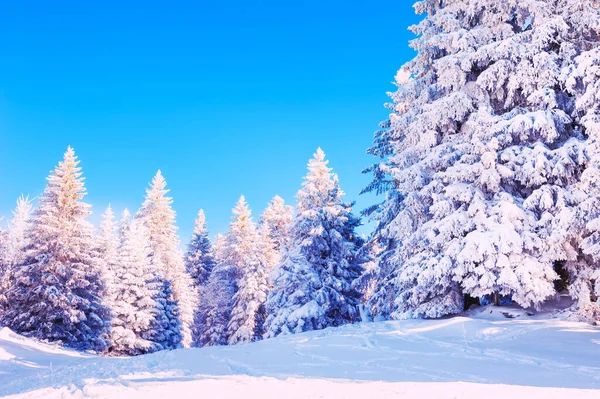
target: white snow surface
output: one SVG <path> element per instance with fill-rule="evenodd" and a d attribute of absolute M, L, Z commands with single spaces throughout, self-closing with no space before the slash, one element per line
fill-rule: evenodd
<path fill-rule="evenodd" d="M 141 398 L 148 399 L 174 397 L 178 399 L 203 397 L 220 398 L 383 398 L 392 397 L 421 398 L 523 398 L 542 397 L 548 399 L 568 397 L 582 399 L 600 398 L 600 328 L 588 324 L 564 320 L 549 313 L 530 316 L 524 311 L 508 307 L 483 307 L 462 316 L 436 320 L 412 320 L 357 324 L 272 339 L 246 345 L 167 351 L 131 358 L 101 357 L 65 349 L 24 338 L 5 328 L 0 331 L 0 395 L 15 398 Z M 515 318 L 507 318 L 501 312 L 508 312 Z"/>

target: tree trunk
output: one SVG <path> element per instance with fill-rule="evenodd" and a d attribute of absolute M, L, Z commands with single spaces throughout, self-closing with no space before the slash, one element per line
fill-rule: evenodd
<path fill-rule="evenodd" d="M 494 305 L 496 306 L 500 306 L 500 296 L 498 292 L 497 291 L 493 293 Z"/>

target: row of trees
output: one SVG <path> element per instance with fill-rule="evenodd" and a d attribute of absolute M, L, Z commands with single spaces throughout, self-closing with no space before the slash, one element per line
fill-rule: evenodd
<path fill-rule="evenodd" d="M 569 290 L 581 314 L 600 320 L 600 77 L 600 6 L 596 0 L 551 0 L 533 1 L 511 0 L 421 0 L 414 7 L 426 17 L 410 29 L 419 36 L 411 44 L 418 55 L 400 69 L 396 77 L 397 91 L 390 93 L 390 117 L 382 125 L 369 152 L 379 160 L 367 170 L 375 178 L 365 191 L 385 193 L 385 201 L 366 211 L 377 223 L 374 239 L 381 248 L 374 269 L 365 276 L 373 290 L 367 301 L 375 314 L 385 318 L 437 317 L 462 311 L 465 297 L 506 296 L 524 307 L 537 306 L 555 293 L 554 283 L 558 274 L 568 275 Z"/>
<path fill-rule="evenodd" d="M 9 230 L 0 232 L 0 321 L 17 332 L 77 348 L 113 354 L 132 355 L 182 347 L 246 343 L 277 335 L 324 328 L 358 320 L 360 295 L 353 285 L 363 270 L 362 239 L 353 231 L 361 222 L 351 213 L 352 205 L 344 202 L 337 178 L 328 167 L 324 152 L 319 149 L 309 164 L 309 170 L 299 194 L 296 212 L 279 197 L 273 199 L 256 225 L 243 195 L 236 205 L 228 232 L 218 236 L 214 245 L 210 242 L 203 211 L 199 212 L 192 237 L 185 253 L 181 253 L 171 198 L 167 196 L 166 182 L 160 171 L 153 178 L 141 208 L 132 216 L 126 209 L 117 223 L 111 207 L 107 209 L 97 230 L 87 221 L 91 207 L 82 201 L 86 193 L 81 170 L 73 149 L 69 148 L 52 174 L 35 210 L 28 198 L 19 198 Z"/>
<path fill-rule="evenodd" d="M 412 29 L 419 37 L 411 43 L 417 54 L 396 76 L 397 91 L 391 93 L 390 116 L 382 125 L 369 152 L 379 159 L 366 171 L 373 174 L 373 182 L 364 190 L 386 195 L 383 202 L 365 211 L 377 224 L 367 244 L 354 232 L 360 221 L 354 215 L 320 149 L 312 159 L 294 211 L 276 196 L 255 225 L 243 196 L 235 207 L 229 231 L 211 244 L 201 211 L 186 255 L 180 254 L 173 210 L 160 172 L 153 180 L 142 208 L 132 217 L 125 212 L 118 227 L 109 208 L 96 236 L 86 218 L 91 210 L 81 200 L 86 193 L 78 164 L 71 148 L 52 175 L 35 211 L 26 199 L 20 199 L 8 231 L 0 231 L 2 275 L 0 293 L 2 320 L 17 331 L 78 347 L 131 354 L 181 346 L 234 344 L 356 321 L 361 309 L 377 318 L 438 317 L 463 311 L 467 297 L 507 298 L 525 307 L 538 306 L 554 294 L 559 272 L 564 277 L 580 314 L 600 320 L 600 7 L 595 0 L 568 1 L 564 0 L 420 0 L 414 7 L 426 17 Z"/>

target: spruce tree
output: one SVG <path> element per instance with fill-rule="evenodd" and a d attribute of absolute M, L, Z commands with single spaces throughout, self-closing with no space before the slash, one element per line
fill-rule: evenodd
<path fill-rule="evenodd" d="M 214 251 L 208 235 L 208 231 L 205 225 L 205 216 L 203 210 L 200 210 L 197 217 L 192 237 L 189 244 L 185 257 L 186 265 L 186 269 L 192 280 L 198 304 L 195 310 L 195 316 L 192 331 L 194 343 L 199 344 L 205 324 L 205 316 L 208 304 L 205 297 L 208 279 L 216 263 Z"/>
<path fill-rule="evenodd" d="M 70 347 L 103 351 L 107 346 L 106 335 L 110 312 L 102 303 L 104 288 L 94 255 L 91 223 L 86 220 L 90 213 L 90 206 L 82 201 L 86 192 L 79 162 L 73 150 L 69 147 L 60 163 L 48 178 L 48 184 L 39 199 L 39 207 L 34 211 L 31 223 L 25 234 L 24 260 L 14 267 L 14 281 L 8 292 L 9 307 L 5 316 L 7 323 L 14 331 L 41 339 L 61 342 Z"/>
<path fill-rule="evenodd" d="M 200 289 L 200 298 L 202 299 L 200 308 L 203 324 L 200 339 L 197 346 L 218 346 L 227 345 L 228 334 L 227 333 L 227 327 L 230 317 L 233 304 L 233 297 L 236 291 L 237 271 L 233 265 L 223 261 L 225 250 L 225 237 L 219 233 L 215 241 L 215 254 L 216 262 L 212 272 L 209 277 L 206 286 Z"/>
<path fill-rule="evenodd" d="M 9 235 L 7 231 L 0 226 L 0 295 L 0 325 L 4 325 L 4 315 L 8 303 L 7 300 L 7 291 L 10 284 L 9 279 L 8 270 L 10 267 L 8 252 L 9 252 Z"/>
<path fill-rule="evenodd" d="M 29 225 L 33 208 L 32 203 L 28 196 L 21 196 L 17 199 L 16 208 L 12 211 L 13 217 L 9 224 L 9 239 L 8 256 L 11 264 L 18 264 L 22 262 L 24 254 L 23 251 L 23 247 L 27 245 L 26 238 L 26 231 Z"/>
<path fill-rule="evenodd" d="M 297 212 L 291 229 L 289 247 L 283 258 L 282 262 L 274 271 L 273 289 L 268 300 L 267 336 L 271 337 L 279 335 L 321 329 L 359 320 L 360 293 L 351 285 L 363 272 L 362 259 L 358 256 L 363 241 L 354 231 L 361 221 L 351 213 L 352 205 L 342 201 L 344 194 L 339 187 L 338 178 L 327 165 L 324 152 L 319 148 L 308 164 L 308 173 L 298 196 Z"/>
<path fill-rule="evenodd" d="M 588 319 L 595 321 L 600 320 L 600 118 L 598 114 L 600 106 L 600 98 L 597 94 L 600 90 L 600 13 L 597 1 L 582 1 L 580 2 L 566 2 L 562 5 L 564 14 L 567 18 L 569 28 L 570 44 L 573 50 L 569 55 L 571 60 L 563 70 L 562 76 L 565 88 L 568 94 L 573 97 L 573 120 L 585 141 L 584 153 L 586 158 L 585 169 L 581 174 L 581 179 L 578 188 L 583 199 L 579 205 L 574 225 L 583 238 L 579 244 L 580 252 L 575 259 L 565 262 L 565 269 L 570 273 L 569 291 L 572 297 L 576 299 L 579 312 Z"/>
<path fill-rule="evenodd" d="M 3 249 L 3 254 L 0 261 L 0 314 L 4 312 L 8 304 L 6 301 L 6 293 L 12 285 L 13 279 L 12 275 L 14 266 L 20 264 L 24 259 L 24 253 L 23 249 L 26 245 L 26 234 L 33 207 L 29 197 L 20 196 L 17 200 L 16 208 L 12 211 L 13 215 L 12 220 L 8 223 L 9 231 L 0 231 L 0 240 L 4 240 Z"/>
<path fill-rule="evenodd" d="M 167 196 L 166 181 L 159 170 L 153 179 L 150 187 L 147 191 L 146 198 L 136 217 L 143 221 L 148 231 L 149 239 L 152 250 L 152 262 L 157 268 L 163 280 L 168 281 L 168 284 L 163 284 L 163 289 L 172 292 L 172 297 L 165 298 L 165 311 L 168 306 L 177 306 L 179 311 L 170 313 L 179 315 L 183 337 L 182 345 L 188 348 L 192 342 L 192 329 L 197 298 L 194 291 L 192 280 L 186 271 L 183 256 L 179 248 L 179 239 L 176 233 L 177 229 L 175 222 L 176 214 L 171 206 L 173 199 Z"/>
<path fill-rule="evenodd" d="M 557 277 L 553 267 L 556 261 L 574 261 L 577 257 L 577 217 L 580 198 L 577 187 L 588 164 L 584 141 L 589 133 L 581 122 L 575 92 L 580 86 L 569 88 L 569 73 L 578 62 L 577 57 L 597 44 L 598 10 L 591 7 L 592 2 L 460 0 L 445 1 L 426 0 L 416 3 L 416 12 L 426 14 L 422 22 L 411 28 L 419 37 L 410 44 L 417 52 L 416 57 L 401 68 L 396 77 L 397 91 L 391 93 L 390 118 L 376 134 L 370 153 L 381 159 L 368 170 L 375 178 L 365 191 L 387 194 L 383 203 L 367 211 L 378 223 L 376 237 L 384 248 L 377 258 L 382 278 L 370 303 L 375 313 L 396 318 L 415 317 L 437 317 L 463 310 L 463 296 L 505 295 L 524 307 L 537 306 L 554 293 L 553 282 Z"/>
<path fill-rule="evenodd" d="M 159 345 L 160 350 L 169 350 L 181 348 L 184 342 L 184 329 L 181 323 L 182 318 L 179 303 L 176 299 L 172 287 L 172 282 L 164 278 L 157 273 L 149 286 L 155 291 L 154 301 L 156 305 L 155 312 L 155 316 L 152 320 L 148 333 L 143 335 L 142 337 Z"/>
<path fill-rule="evenodd" d="M 208 235 L 204 211 L 200 210 L 196 219 L 193 233 L 185 255 L 186 267 L 187 272 L 190 276 L 196 289 L 206 284 L 206 283 L 215 263 L 214 251 Z"/>
<path fill-rule="evenodd" d="M 112 312 L 111 340 L 110 353 L 120 355 L 136 355 L 163 349 L 160 342 L 152 342 L 149 338 L 154 334 L 151 330 L 158 313 L 156 299 L 159 295 L 155 282 L 156 271 L 150 260 L 151 250 L 145 226 L 139 221 L 131 222 L 129 213 L 126 209 L 121 220 L 119 242 L 114 262 L 109 271 L 113 275 L 109 301 Z M 109 229 L 107 221 L 104 228 Z"/>
<path fill-rule="evenodd" d="M 291 227 L 293 216 L 293 207 L 286 205 L 283 199 L 279 196 L 275 196 L 271 201 L 261 216 L 259 223 L 259 232 L 264 248 L 264 252 L 267 262 L 268 270 L 272 270 L 280 261 L 283 253 L 287 247 L 289 242 L 289 231 Z"/>
<path fill-rule="evenodd" d="M 95 240 L 96 242 L 97 255 L 106 289 L 105 302 L 111 308 L 110 300 L 112 287 L 114 280 L 114 270 L 118 261 L 118 251 L 119 241 L 116 230 L 117 226 L 114 220 L 114 213 L 109 205 L 102 216 L 102 220 L 99 227 L 99 233 Z"/>
<path fill-rule="evenodd" d="M 242 195 L 233 211 L 233 218 L 226 236 L 222 262 L 235 272 L 237 282 L 233 302 L 230 319 L 227 327 L 229 344 L 246 343 L 262 339 L 265 316 L 265 305 L 268 288 L 266 260 L 264 256 L 256 227 L 251 217 L 251 213 L 243 196 Z"/>

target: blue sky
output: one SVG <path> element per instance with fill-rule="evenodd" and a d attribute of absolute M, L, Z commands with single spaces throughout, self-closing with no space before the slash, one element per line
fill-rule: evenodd
<path fill-rule="evenodd" d="M 276 193 L 293 203 L 306 169 L 306 163 L 319 145 L 325 150 L 349 200 L 357 200 L 357 212 L 372 203 L 374 198 L 358 194 L 370 179 L 359 172 L 373 160 L 366 153 L 378 123 L 388 115 L 383 106 L 396 70 L 414 55 L 407 42 L 414 37 L 406 28 L 419 20 L 408 1 L 244 1 L 146 2 L 26 1 L 4 1 L 0 5 L 0 150 L 0 214 L 8 217 L 18 194 L 41 194 L 49 171 L 58 163 L 68 144 L 74 147 L 81 160 L 89 194 L 85 200 L 94 206 L 94 223 L 109 202 L 118 213 L 125 207 L 135 210 L 141 204 L 148 182 L 160 167 L 171 189 L 182 238 L 187 241 L 198 209 L 204 207 L 212 234 L 226 231 L 233 206 L 241 194 L 245 194 L 256 217 Z"/>

